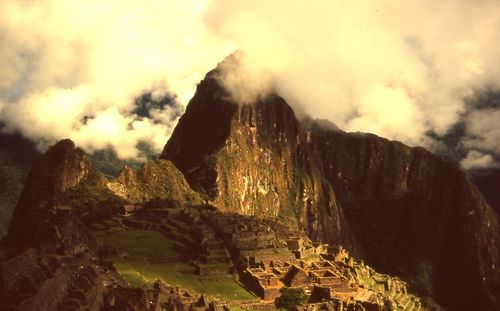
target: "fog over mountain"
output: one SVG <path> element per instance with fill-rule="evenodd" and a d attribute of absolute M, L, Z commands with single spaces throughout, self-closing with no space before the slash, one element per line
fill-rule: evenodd
<path fill-rule="evenodd" d="M 138 145 L 148 143 L 155 152 L 160 151 L 203 75 L 229 54 L 237 50 L 243 55 L 221 79 L 227 87 L 238 86 L 233 96 L 240 101 L 248 101 L 273 89 L 294 106 L 315 118 L 328 119 L 343 130 L 370 132 L 413 145 L 420 145 L 438 152 L 443 150 L 446 136 L 460 123 L 464 129 L 453 144 L 465 169 L 498 166 L 500 128 L 497 121 L 500 116 L 499 102 L 484 94 L 496 94 L 500 81 L 498 31 L 500 24 L 500 3 L 496 1 L 388 1 L 285 1 L 153 1 L 32 1 L 4 0 L 0 4 L 0 112 L 4 131 L 17 132 L 37 143 L 41 149 L 61 138 L 68 137 L 89 152 L 112 146 L 122 159 L 141 159 Z M 145 93 L 149 104 L 137 100 Z M 156 104 L 170 98 L 171 104 Z"/>

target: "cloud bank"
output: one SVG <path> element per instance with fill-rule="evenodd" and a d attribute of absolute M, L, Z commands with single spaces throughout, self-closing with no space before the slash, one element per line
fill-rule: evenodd
<path fill-rule="evenodd" d="M 498 141 L 500 127 L 495 122 L 500 116 L 500 107 L 482 108 L 469 104 L 467 99 L 483 89 L 498 90 L 500 83 L 500 3 L 495 0 L 393 1 L 282 0 L 266 1 L 203 0 L 195 1 L 65 1 L 61 0 L 31 1 L 3 0 L 0 5 L 0 72 L 0 119 L 9 127 L 36 141 L 48 141 L 68 136 L 90 151 L 111 144 L 121 157 L 137 157 L 136 145 L 138 141 L 148 141 L 157 150 L 161 149 L 176 122 L 168 105 L 145 118 L 134 114 L 134 98 L 146 90 L 159 98 L 167 94 L 174 95 L 178 104 L 185 105 L 194 91 L 196 83 L 225 56 L 237 49 L 245 53 L 242 65 L 223 77 L 239 101 L 248 102 L 270 90 L 275 90 L 294 106 L 317 118 L 328 119 L 344 130 L 370 132 L 412 145 L 435 146 L 435 137 L 445 136 L 457 122 L 465 123 L 465 135 L 459 147 L 466 149 L 463 167 L 489 166 L 500 153 Z"/>
<path fill-rule="evenodd" d="M 130 159 L 140 156 L 136 147 L 139 142 L 150 143 L 155 151 L 161 150 L 175 124 L 172 120 L 172 107 L 167 106 L 155 111 L 148 117 L 142 117 L 134 113 L 136 98 L 145 92 L 153 93 L 152 100 L 159 100 L 166 95 L 175 96 L 178 104 L 185 105 L 194 92 L 194 87 L 211 68 L 234 48 L 207 32 L 202 20 L 205 3 L 198 1 L 113 0 L 107 1 L 46 0 L 42 1 L 2 0 L 0 4 L 0 109 L 0 119 L 5 125 L 5 131 L 17 131 L 39 144 L 43 148 L 57 140 L 68 137 L 87 150 L 91 151 L 112 146 L 121 158 Z"/>
<path fill-rule="evenodd" d="M 243 67 L 262 71 L 265 78 L 272 80 L 277 91 L 294 105 L 301 108 L 314 117 L 328 119 L 344 130 L 370 132 L 392 139 L 400 140 L 411 145 L 422 145 L 432 149 L 442 145 L 435 137 L 443 137 L 459 122 L 466 122 L 465 140 L 459 146 L 493 159 L 492 154 L 500 154 L 498 139 L 500 110 L 498 106 L 486 111 L 468 104 L 468 99 L 482 89 L 497 90 L 500 82 L 500 36 L 497 30 L 500 26 L 500 3 L 496 1 L 395 1 L 391 0 L 369 1 L 280 1 L 255 0 L 244 2 L 214 2 L 204 19 L 214 32 L 234 42 L 246 54 Z M 260 86 L 250 84 L 248 90 L 262 90 Z M 494 160 L 480 162 L 486 166 Z"/>

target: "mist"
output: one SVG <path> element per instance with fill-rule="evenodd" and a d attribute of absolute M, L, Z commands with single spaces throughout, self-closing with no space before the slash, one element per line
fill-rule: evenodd
<path fill-rule="evenodd" d="M 145 117 L 135 114 L 136 98 L 146 91 L 152 93 L 157 100 L 170 95 L 184 108 L 204 74 L 233 51 L 240 50 L 242 54 L 237 63 L 227 66 L 221 79 L 237 101 L 246 103 L 275 90 L 292 105 L 317 118 L 330 120 L 343 130 L 369 132 L 414 146 L 419 145 L 433 150 L 439 143 L 435 137 L 445 137 L 457 122 L 465 124 L 465 131 L 459 145 L 465 152 L 461 163 L 465 169 L 497 166 L 500 108 L 496 106 L 484 108 L 470 103 L 470 97 L 484 89 L 498 90 L 500 81 L 500 3 L 496 1 L 348 1 L 256 0 L 252 1 L 74 1 L 7 1 L 0 3 L 0 76 L 0 119 L 7 130 L 19 132 L 42 145 L 67 136 L 89 152 L 111 145 L 122 158 L 138 158 L 137 142 L 147 142 L 158 152 L 167 140 L 178 119 L 168 105 Z"/>
<path fill-rule="evenodd" d="M 234 48 L 209 33 L 203 23 L 204 4 L 199 1 L 139 1 L 125 0 L 100 1 L 96 0 L 82 1 L 53 0 L 41 1 L 26 1 L 2 0 L 0 4 L 0 109 L 0 119 L 4 124 L 4 131 L 15 131 L 37 143 L 42 150 L 59 139 L 67 137 L 72 139 L 87 152 L 112 147 L 122 159 L 138 159 L 140 155 L 137 145 L 141 142 L 151 145 L 154 150 L 160 152 L 176 123 L 175 112 L 170 105 L 155 109 L 145 117 L 135 113 L 137 98 L 146 93 L 152 94 L 151 101 L 160 101 L 166 96 L 173 97 L 178 105 L 185 106 L 194 93 L 195 87 L 207 71 L 211 69 Z"/>

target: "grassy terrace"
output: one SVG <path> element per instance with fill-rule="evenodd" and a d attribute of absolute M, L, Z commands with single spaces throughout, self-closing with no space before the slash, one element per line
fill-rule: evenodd
<path fill-rule="evenodd" d="M 116 256 L 107 258 L 112 262 L 119 273 L 133 286 L 140 286 L 146 284 L 152 284 L 156 278 L 160 278 L 169 284 L 178 285 L 192 292 L 202 293 L 211 296 L 231 300 L 253 299 L 255 297 L 236 282 L 231 275 L 209 276 L 201 276 L 196 274 L 195 267 L 183 262 L 181 254 L 173 249 L 173 241 L 159 232 L 153 231 L 131 229 L 120 232 L 110 233 L 97 232 L 96 236 L 99 241 L 106 245 L 125 252 L 129 255 L 126 259 Z"/>

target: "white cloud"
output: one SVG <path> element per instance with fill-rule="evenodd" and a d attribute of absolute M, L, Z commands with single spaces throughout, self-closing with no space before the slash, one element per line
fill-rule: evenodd
<path fill-rule="evenodd" d="M 466 108 L 463 100 L 475 90 L 487 87 L 498 90 L 500 79 L 500 42 L 498 32 L 500 28 L 500 3 L 495 0 L 393 1 L 286 0 L 220 1 L 211 0 L 169 1 L 144 0 L 78 1 L 55 0 L 39 1 L 3 0 L 0 5 L 0 99 L 4 105 L 0 118 L 11 129 L 20 131 L 29 138 L 44 142 L 69 137 L 88 150 L 111 144 L 123 158 L 137 156 L 135 145 L 140 141 L 150 141 L 156 150 L 160 151 L 175 123 L 174 110 L 156 108 L 147 120 L 133 115 L 133 98 L 144 91 L 151 91 L 156 99 L 171 92 L 184 106 L 193 94 L 197 82 L 226 55 L 237 49 L 244 52 L 243 66 L 223 77 L 236 99 L 247 102 L 270 90 L 276 90 L 293 105 L 316 117 L 326 119 L 349 131 L 368 131 L 413 145 L 434 146 L 425 133 L 432 131 L 442 136 L 462 117 Z M 472 138 L 465 143 L 468 147 L 500 154 L 495 142 L 498 126 L 490 119 L 472 115 L 468 128 Z M 83 123 L 85 115 L 93 118 Z"/>
<path fill-rule="evenodd" d="M 466 148 L 475 148 L 488 151 L 495 154 L 500 155 L 500 108 L 490 108 L 488 109 L 478 110 L 474 111 L 467 116 L 466 123 L 467 131 L 470 137 L 463 141 Z"/>
<path fill-rule="evenodd" d="M 263 69 L 266 77 L 271 76 L 277 89 L 286 99 L 315 117 L 329 119 L 341 128 L 353 131 L 368 131 L 414 145 L 428 144 L 425 133 L 431 131 L 443 135 L 458 121 L 465 109 L 464 99 L 473 89 L 486 85 L 497 86 L 500 79 L 500 62 L 497 56 L 500 49 L 497 30 L 500 26 L 500 4 L 495 1 L 410 1 L 400 2 L 388 0 L 374 1 L 330 1 L 282 0 L 272 1 L 257 0 L 251 1 L 212 2 L 206 21 L 215 32 L 231 41 L 247 54 L 245 67 Z M 254 89 L 255 84 L 244 82 Z"/>
<path fill-rule="evenodd" d="M 498 163 L 496 163 L 492 155 L 490 154 L 486 154 L 476 150 L 471 150 L 467 155 L 461 162 L 462 167 L 465 169 L 474 169 L 492 167 L 498 167 Z"/>
<path fill-rule="evenodd" d="M 194 92 L 195 86 L 207 71 L 214 67 L 232 48 L 207 32 L 203 24 L 202 17 L 205 1 L 137 1 L 127 0 L 97 1 L 70 1 L 62 0 L 32 1 L 2 0 L 0 5 L 0 98 L 6 107 L 0 117 L 10 130 L 20 131 L 24 136 L 45 145 L 66 137 L 74 138 L 77 144 L 88 150 L 107 145 L 113 146 L 122 157 L 132 157 L 137 154 L 136 145 L 139 141 L 148 141 L 156 151 L 161 151 L 174 125 L 172 120 L 164 117 L 172 113 L 168 107 L 153 112 L 157 125 L 151 120 L 143 120 L 132 114 L 135 97 L 146 91 L 153 92 L 153 97 L 158 98 L 168 93 L 176 95 L 176 100 L 185 105 Z M 95 118 L 83 124 L 83 117 Z"/>

